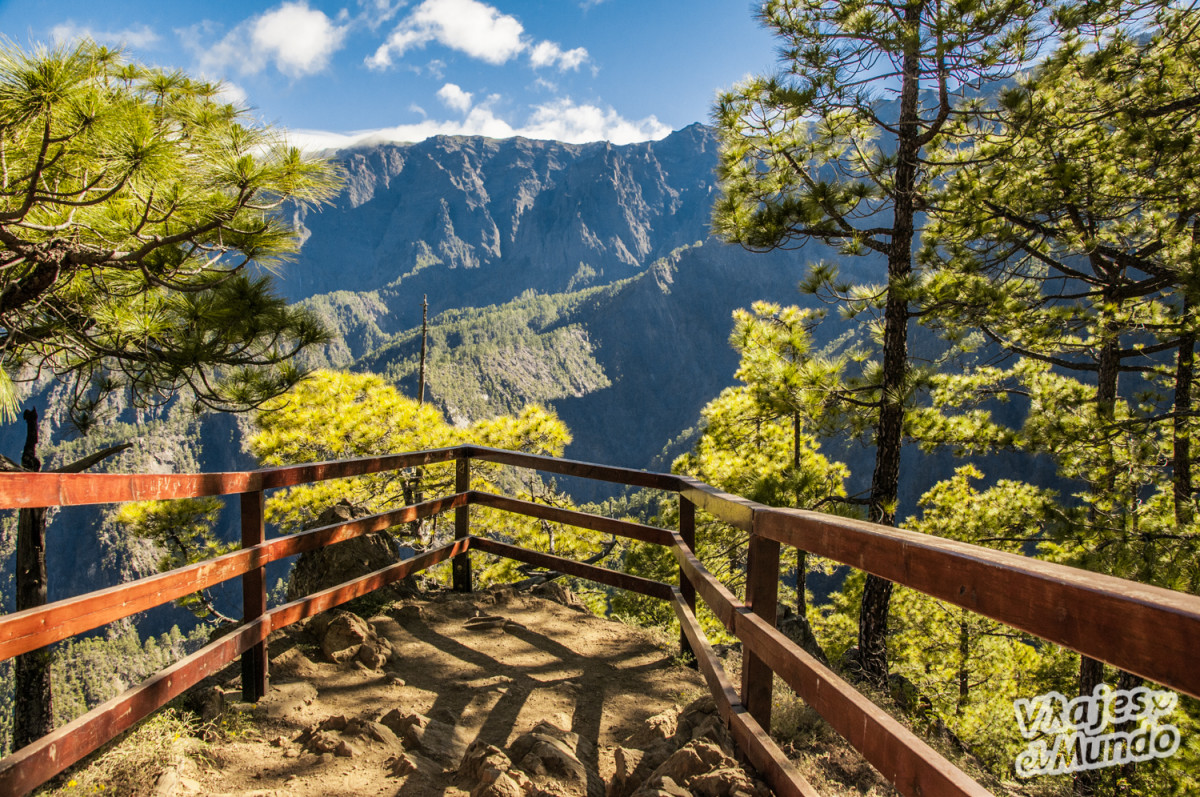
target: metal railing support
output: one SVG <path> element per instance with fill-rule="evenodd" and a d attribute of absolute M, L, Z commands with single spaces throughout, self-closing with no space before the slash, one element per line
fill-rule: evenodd
<path fill-rule="evenodd" d="M 468 593 L 472 591 L 472 571 L 469 551 L 456 555 L 451 561 L 453 591 Z M 470 458 L 466 456 L 461 456 L 455 460 L 455 493 L 464 493 L 470 490 L 471 473 Z M 470 536 L 470 514 L 469 505 L 455 508 L 455 540 L 462 540 Z"/>
<path fill-rule="evenodd" d="M 247 649 L 241 658 L 243 698 L 246 702 L 256 702 L 266 694 L 268 667 L 265 642 L 260 642 Z M 264 504 L 263 490 L 241 494 L 241 525 L 242 547 L 248 548 L 265 542 Z M 261 617 L 266 611 L 265 567 L 261 566 L 242 574 L 243 600 L 243 624 L 248 624 Z"/>

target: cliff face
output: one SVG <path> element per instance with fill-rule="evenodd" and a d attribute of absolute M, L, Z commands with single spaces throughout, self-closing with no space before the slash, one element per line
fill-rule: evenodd
<path fill-rule="evenodd" d="M 295 214 L 307 237 L 297 261 L 287 266 L 281 288 L 288 297 L 297 300 L 335 291 L 377 291 L 390 311 L 386 328 L 394 333 L 418 322 L 420 297 L 428 293 L 436 308 L 479 306 L 505 301 L 530 289 L 547 294 L 610 282 L 633 274 L 678 247 L 704 238 L 714 186 L 714 138 L 710 129 L 696 124 L 658 142 L 619 146 L 603 143 L 576 145 L 521 139 L 497 140 L 473 137 L 436 137 L 415 145 L 386 145 L 340 153 L 348 184 L 333 207 Z"/>

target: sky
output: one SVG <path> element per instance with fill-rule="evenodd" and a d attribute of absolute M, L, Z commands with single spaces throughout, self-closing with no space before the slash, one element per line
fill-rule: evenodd
<path fill-rule="evenodd" d="M 314 150 L 372 140 L 417 141 L 436 134 L 518 135 L 575 142 L 606 140 L 623 143 L 656 139 L 695 122 L 708 122 L 716 92 L 752 74 L 774 70 L 777 42 L 753 19 L 753 0 L 285 0 L 281 2 L 209 0 L 0 0 L 0 33 L 21 47 L 68 45 L 82 37 L 122 48 L 132 60 L 223 82 L 226 98 L 248 106 L 261 121 L 287 129 L 291 142 Z"/>

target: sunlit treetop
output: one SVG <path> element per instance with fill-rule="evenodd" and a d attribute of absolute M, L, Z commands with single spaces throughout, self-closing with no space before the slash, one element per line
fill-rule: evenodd
<path fill-rule="evenodd" d="M 233 409 L 254 406 L 294 384 L 300 374 L 287 361 L 296 350 L 325 338 L 315 318 L 273 296 L 264 273 L 297 248 L 296 233 L 281 211 L 285 206 L 326 201 L 339 186 L 333 167 L 287 146 L 281 133 L 251 120 L 243 110 L 220 100 L 220 86 L 126 61 L 120 53 L 86 42 L 71 49 L 25 51 L 6 41 L 0 47 L 0 396 L 11 411 L 15 380 L 29 379 L 47 369 L 73 382 L 76 409 L 85 411 L 99 393 L 126 389 L 138 404 L 162 401 L 187 387 L 202 404 Z"/>

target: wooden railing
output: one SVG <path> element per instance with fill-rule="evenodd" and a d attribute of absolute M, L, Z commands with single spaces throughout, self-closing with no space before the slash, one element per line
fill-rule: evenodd
<path fill-rule="evenodd" d="M 507 557 L 671 602 L 681 623 L 683 644 L 693 653 L 740 750 L 780 795 L 816 795 L 769 737 L 773 674 L 781 677 L 905 795 L 986 795 L 985 789 L 775 628 L 781 545 L 793 546 L 908 586 L 1192 696 L 1200 698 L 1200 598 L 958 542 L 812 512 L 773 508 L 729 495 L 693 479 L 470 446 L 458 448 L 231 473 L 173 475 L 0 473 L 0 508 L 48 507 L 221 495 L 240 495 L 243 548 L 224 556 L 137 581 L 0 617 L 0 661 L 25 653 L 239 576 L 243 583 L 244 619 L 237 629 L 0 762 L 0 794 L 24 794 L 75 763 L 203 679 L 241 657 L 245 698 L 254 701 L 267 691 L 266 638 L 276 630 L 450 559 L 455 589 L 471 590 L 470 550 Z M 267 540 L 263 520 L 264 490 L 448 462 L 455 462 L 455 494 L 380 514 Z M 264 568 L 270 562 L 453 509 L 455 538 L 449 543 L 363 577 L 266 611 Z M 678 493 L 680 526 L 673 531 L 470 490 L 472 460 Z M 670 585 L 472 535 L 469 506 L 483 506 L 670 547 L 680 566 L 679 584 Z M 740 600 L 706 570 L 694 553 L 696 507 L 748 533 L 749 544 L 745 600 Z M 740 689 L 730 682 L 696 621 L 697 594 L 744 647 Z"/>

